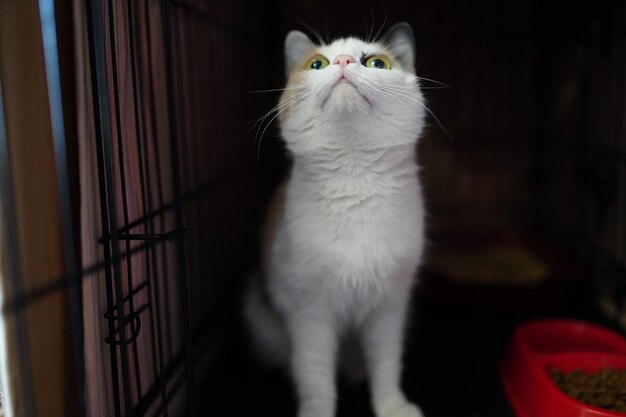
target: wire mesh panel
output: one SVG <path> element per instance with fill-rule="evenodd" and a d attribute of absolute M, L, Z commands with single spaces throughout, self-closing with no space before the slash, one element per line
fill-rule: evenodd
<path fill-rule="evenodd" d="M 121 1 L 92 1 L 83 9 L 85 44 L 80 48 L 85 62 L 83 99 L 84 139 L 81 156 L 82 242 L 83 262 L 87 278 L 84 283 L 88 404 L 93 415 L 193 415 L 193 391 L 202 379 L 230 319 L 238 287 L 254 253 L 254 239 L 249 239 L 255 220 L 255 148 L 245 132 L 251 126 L 245 122 L 258 116 L 258 103 L 265 99 L 251 97 L 252 86 L 258 87 L 264 70 L 250 71 L 262 50 L 263 36 L 259 36 L 254 7 L 244 2 Z"/>
<path fill-rule="evenodd" d="M 103 280 L 86 281 L 86 286 L 97 285 L 85 299 L 85 310 L 92 311 L 100 308 L 97 297 L 105 295 L 107 336 L 103 341 L 110 346 L 106 358 L 110 363 L 110 388 L 100 382 L 98 372 L 88 383 L 102 397 L 104 404 L 111 404 L 115 415 L 142 415 L 156 407 L 167 415 L 171 401 L 183 385 L 189 399 L 193 389 L 190 361 L 191 340 L 187 307 L 186 275 L 182 239 L 185 231 L 182 225 L 180 187 L 178 180 L 179 165 L 174 121 L 177 114 L 167 105 L 172 81 L 170 69 L 163 60 L 169 53 L 167 6 L 156 2 L 90 2 L 88 6 L 88 33 L 91 70 L 97 167 L 98 214 L 100 218 L 101 248 L 97 249 L 105 267 L 96 273 L 105 275 Z M 93 357 L 95 367 L 101 367 L 103 358 Z M 154 128 L 164 120 L 167 125 Z M 106 408 L 95 411 L 105 414 Z"/>

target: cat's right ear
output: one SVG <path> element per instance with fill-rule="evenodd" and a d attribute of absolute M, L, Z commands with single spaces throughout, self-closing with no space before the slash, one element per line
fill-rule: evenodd
<path fill-rule="evenodd" d="M 307 35 L 300 31 L 296 30 L 292 30 L 287 35 L 285 39 L 285 60 L 286 72 L 289 73 L 297 63 L 303 59 L 316 45 L 311 41 Z"/>
<path fill-rule="evenodd" d="M 383 42 L 390 48 L 392 52 L 401 63 L 406 70 L 413 71 L 415 66 L 415 40 L 413 32 L 410 25 L 405 22 L 394 24 L 383 37 Z"/>

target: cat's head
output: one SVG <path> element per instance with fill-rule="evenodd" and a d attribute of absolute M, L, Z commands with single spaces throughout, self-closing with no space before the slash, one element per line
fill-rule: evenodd
<path fill-rule="evenodd" d="M 368 42 L 353 37 L 340 39 L 328 44 L 315 45 L 303 32 L 291 31 L 285 39 L 285 58 L 288 81 L 279 105 L 282 134 L 288 146 L 295 154 L 308 152 L 323 147 L 343 147 L 349 144 L 365 148 L 382 147 L 415 143 L 423 126 L 424 106 L 414 67 L 415 53 L 413 32 L 408 24 L 402 22 L 392 27 L 380 41 Z"/>

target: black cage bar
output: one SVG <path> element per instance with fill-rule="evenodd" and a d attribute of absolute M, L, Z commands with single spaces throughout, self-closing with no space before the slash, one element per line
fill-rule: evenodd
<path fill-rule="evenodd" d="M 229 75 L 224 64 L 212 69 L 209 59 L 253 63 L 264 38 L 251 35 L 257 23 L 245 24 L 272 9 L 261 8 L 261 15 L 243 1 L 240 9 L 203 1 L 89 1 L 87 13 L 97 151 L 103 269 L 89 268 L 93 272 L 105 272 L 108 334 L 104 341 L 109 344 L 114 411 L 116 415 L 175 414 L 194 415 L 194 393 L 205 374 L 208 354 L 216 349 L 228 328 L 227 310 L 232 315 L 241 276 L 249 266 L 254 241 L 241 248 L 235 241 L 250 233 L 254 208 L 254 148 L 243 134 L 248 128 L 236 112 L 258 118 L 256 102 L 267 98 L 251 99 L 249 93 L 258 83 L 259 73 L 242 80 L 240 72 Z M 251 87 L 227 91 L 242 82 Z"/>
<path fill-rule="evenodd" d="M 187 280 L 183 240 L 185 232 L 182 222 L 179 162 L 172 73 L 169 6 L 166 1 L 162 2 L 162 21 L 151 22 L 148 5 L 142 17 L 136 2 L 107 2 L 91 1 L 89 5 L 89 29 L 91 62 L 94 73 L 94 106 L 96 117 L 102 224 L 108 310 L 104 317 L 109 321 L 109 335 L 105 340 L 110 346 L 115 415 L 143 415 L 157 397 L 164 416 L 168 414 L 168 403 L 177 387 L 172 378 L 176 367 L 183 365 L 186 381 L 188 415 L 193 415 L 193 384 L 191 362 L 191 340 L 188 307 Z M 144 18 L 149 32 L 151 25 L 164 25 L 167 40 L 165 44 L 167 97 L 169 120 L 169 148 L 172 177 L 164 180 L 173 182 L 174 198 L 167 206 L 175 212 L 175 229 L 163 230 L 164 222 L 155 227 L 154 217 L 163 216 L 164 212 L 154 216 L 150 206 L 152 185 L 148 165 L 150 161 L 148 147 L 160 145 L 146 135 L 145 120 L 139 118 L 140 83 L 137 79 L 137 66 L 146 64 L 137 59 L 139 40 L 135 33 L 138 19 Z M 122 132 L 120 104 L 114 8 L 126 6 L 127 24 L 130 35 L 130 54 L 137 134 L 136 144 L 141 180 L 141 197 L 146 205 L 147 216 L 142 220 L 130 219 L 128 209 L 124 152 L 127 139 Z M 184 349 L 170 361 L 164 360 L 160 294 L 164 293 L 159 278 L 164 281 L 173 280 L 179 283 L 179 304 L 183 311 L 180 325 L 183 330 Z M 152 353 L 156 352 L 157 362 L 149 365 L 155 367 L 157 376 L 152 387 L 142 389 L 140 373 L 141 360 L 138 353 L 137 340 L 140 331 L 151 331 Z M 159 246 L 168 245 L 172 240 L 176 246 L 175 275 L 155 277 Z M 134 279 L 130 258 L 144 256 L 148 266 L 146 275 L 137 286 Z M 144 289 L 149 292 L 148 302 L 135 306 L 134 296 Z M 105 61 L 105 25 L 108 25 L 111 67 Z M 142 329 L 142 314 L 152 316 L 151 329 Z M 157 166 L 157 190 L 163 189 L 161 172 Z M 122 218 L 118 216 L 118 205 L 121 198 Z M 115 134 L 111 130 L 110 120 L 115 120 Z M 132 233 L 141 225 L 145 233 Z M 119 189 L 116 189 L 115 174 L 119 175 Z M 107 83 L 112 81 L 113 95 L 109 91 Z M 156 117 L 153 111 L 149 118 L 153 124 Z M 153 53 L 148 39 L 148 54 Z M 133 389 L 137 393 L 134 401 L 131 395 Z M 113 138 L 118 144 L 114 151 Z M 149 88 L 155 88 L 150 79 Z M 161 205 L 165 204 L 159 194 Z M 121 261 L 126 254 L 126 262 Z"/>

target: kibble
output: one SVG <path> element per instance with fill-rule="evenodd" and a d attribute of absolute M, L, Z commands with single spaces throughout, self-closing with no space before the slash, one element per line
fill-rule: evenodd
<path fill-rule="evenodd" d="M 626 370 L 616 370 L 606 367 L 597 372 L 587 373 L 580 370 L 576 370 L 566 373 L 558 369 L 551 370 L 550 375 L 555 384 L 565 393 L 574 398 L 587 404 L 608 410 L 626 413 Z"/>

